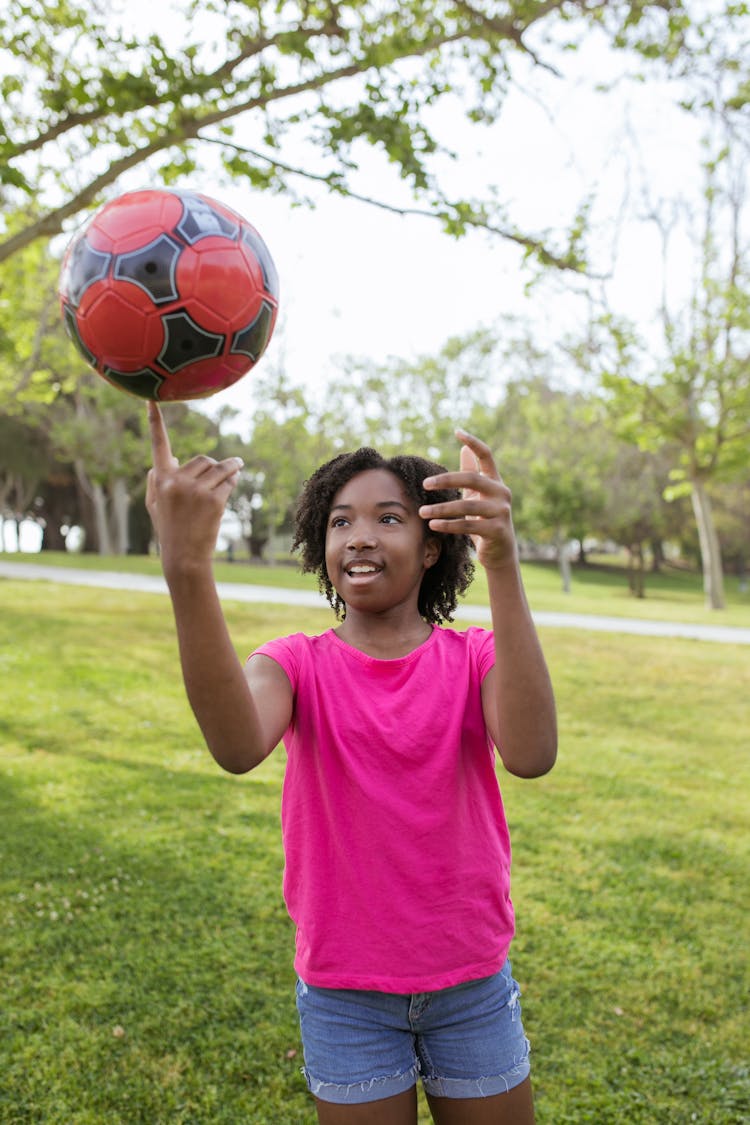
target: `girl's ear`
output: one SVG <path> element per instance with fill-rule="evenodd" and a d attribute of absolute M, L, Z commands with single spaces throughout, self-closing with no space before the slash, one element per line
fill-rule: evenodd
<path fill-rule="evenodd" d="M 440 556 L 442 548 L 441 542 L 435 535 L 428 535 L 425 541 L 424 548 L 424 563 L 425 569 L 431 568 L 438 560 Z"/>

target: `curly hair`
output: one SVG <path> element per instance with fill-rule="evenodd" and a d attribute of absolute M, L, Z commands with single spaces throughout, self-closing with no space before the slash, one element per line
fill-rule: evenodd
<path fill-rule="evenodd" d="M 326 532 L 334 495 L 355 475 L 371 469 L 386 469 L 400 480 L 416 507 L 458 498 L 461 493 L 453 489 L 426 491 L 421 484 L 426 477 L 446 472 L 443 466 L 415 455 L 402 455 L 386 458 L 372 448 L 363 447 L 353 452 L 340 454 L 319 467 L 305 483 L 295 512 L 293 551 L 300 550 L 302 571 L 317 574 L 319 587 L 340 620 L 346 616 L 346 606 L 335 590 L 327 571 L 325 560 Z M 418 607 L 420 615 L 433 625 L 452 620 L 459 596 L 464 594 L 471 582 L 474 572 L 470 538 L 464 535 L 441 535 L 431 532 L 425 522 L 425 534 L 439 540 L 441 549 L 438 559 L 424 574 L 419 592 Z"/>

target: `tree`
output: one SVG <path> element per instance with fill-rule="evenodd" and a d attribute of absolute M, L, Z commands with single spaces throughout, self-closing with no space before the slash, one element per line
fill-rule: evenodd
<path fill-rule="evenodd" d="M 466 426 L 477 410 L 500 385 L 497 335 L 494 330 L 478 328 L 472 334 L 447 340 L 436 356 L 422 355 L 413 360 L 390 358 L 384 362 L 375 362 L 363 357 L 348 356 L 343 361 L 342 374 L 329 383 L 323 406 L 316 414 L 316 425 L 338 449 L 350 449 L 362 445 L 375 446 L 386 455 L 410 451 L 451 466 L 456 462 L 457 447 L 454 431 L 458 425 Z"/>
<path fill-rule="evenodd" d="M 19 414 L 12 416 L 0 414 L 0 511 L 0 551 L 4 549 L 4 520 L 12 520 L 16 527 L 16 539 L 20 538 L 20 522 L 29 515 L 36 491 L 46 472 L 49 462 L 49 451 L 27 410 L 23 415 Z"/>
<path fill-rule="evenodd" d="M 241 455 L 245 464 L 240 480 L 229 501 L 229 506 L 238 519 L 252 560 L 261 561 L 268 543 L 275 535 L 291 536 L 294 507 L 304 481 L 319 463 L 334 454 L 334 448 L 317 426 L 303 390 L 290 386 L 281 372 L 272 370 L 268 376 L 257 383 L 258 406 L 253 416 L 250 441 L 239 445 L 235 437 L 223 439 L 221 456 Z"/>
<path fill-rule="evenodd" d="M 673 60 L 689 49 L 693 24 L 686 0 L 616 0 L 592 4 L 585 0 L 516 0 L 501 8 L 487 0 L 429 4 L 422 0 L 326 0 L 271 4 L 256 0 L 182 0 L 179 17 L 124 31 L 108 5 L 56 0 L 7 0 L 0 18 L 0 180 L 6 209 L 24 220 L 6 228 L 0 247 L 0 262 L 40 238 L 48 240 L 137 169 L 168 183 L 190 174 L 215 151 L 227 175 L 244 179 L 258 189 L 289 192 L 300 178 L 321 182 L 333 192 L 356 193 L 356 170 L 362 143 L 378 148 L 432 213 L 454 234 L 478 224 L 512 240 L 547 264 L 576 268 L 581 264 L 577 218 L 568 244 L 555 246 L 549 238 L 517 226 L 505 207 L 490 200 L 446 199 L 435 179 L 432 164 L 442 145 L 431 124 L 430 110 L 458 90 L 470 121 L 489 122 L 500 114 L 506 94 L 524 65 L 553 69 L 545 54 L 559 55 L 593 27 L 603 28 L 613 47 L 632 49 L 645 58 Z M 291 166 L 283 155 L 293 147 L 305 153 L 302 167 Z"/>
<path fill-rule="evenodd" d="M 670 448 L 676 452 L 668 496 L 690 495 L 698 533 L 706 603 L 711 610 L 724 608 L 722 556 L 711 501 L 711 485 L 717 482 L 735 480 L 746 471 L 750 451 L 750 249 L 743 232 L 747 206 L 746 153 L 743 146 L 730 142 L 716 147 L 705 165 L 704 209 L 697 274 L 691 298 L 675 313 L 664 293 L 661 311 L 662 356 L 654 362 L 633 327 L 608 316 L 602 320 L 610 344 L 609 358 L 602 361 L 603 381 L 620 433 L 644 449 Z M 672 229 L 662 214 L 654 213 L 667 250 Z"/>
<path fill-rule="evenodd" d="M 750 574 L 750 473 L 743 479 L 728 483 L 723 483 L 712 491 L 713 507 L 725 565 L 739 577 L 741 586 L 747 591 Z"/>
<path fill-rule="evenodd" d="M 631 593 L 638 598 L 646 597 L 646 558 L 649 547 L 653 553 L 652 570 L 661 562 L 663 540 L 672 532 L 678 530 L 676 521 L 680 504 L 669 504 L 663 496 L 669 482 L 669 461 L 662 451 L 656 453 L 643 450 L 629 443 L 619 442 L 608 473 L 602 482 L 606 503 L 599 519 L 599 530 L 608 538 L 625 547 L 628 553 L 628 581 Z"/>
<path fill-rule="evenodd" d="M 0 265 L 0 388 L 3 412 L 20 411 L 24 402 L 50 403 L 61 389 L 72 389 L 83 367 L 80 357 L 74 351 L 63 329 L 56 289 L 59 265 L 42 242 L 36 242 Z"/>
<path fill-rule="evenodd" d="M 85 538 L 85 548 L 103 555 L 122 555 L 130 551 L 131 505 L 135 496 L 143 504 L 145 476 L 151 458 L 144 402 L 111 387 L 92 373 L 82 376 L 72 393 L 60 396 L 46 411 L 49 443 L 57 459 L 71 466 L 81 499 L 80 516 Z M 218 442 L 218 429 L 206 416 L 190 410 L 183 404 L 171 404 L 165 407 L 174 453 L 181 461 L 199 451 L 211 454 Z"/>
<path fill-rule="evenodd" d="M 582 549 L 584 539 L 597 529 L 604 502 L 602 481 L 613 453 L 611 434 L 604 424 L 596 402 L 580 392 L 553 386 L 546 376 L 537 375 L 527 379 L 513 380 L 496 410 L 493 424 L 488 432 L 491 444 L 500 451 L 499 463 L 514 493 L 514 519 L 520 537 L 537 543 L 549 542 L 554 545 L 564 592 L 570 589 L 570 542 L 577 539 Z M 546 367 L 553 369 L 552 357 L 548 357 Z"/>

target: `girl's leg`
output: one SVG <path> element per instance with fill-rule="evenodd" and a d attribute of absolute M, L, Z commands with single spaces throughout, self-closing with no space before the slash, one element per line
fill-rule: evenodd
<path fill-rule="evenodd" d="M 438 1097 L 427 1094 L 428 1101 L 435 1125 L 534 1125 L 535 1120 L 530 1079 L 526 1077 L 524 1081 L 507 1092 L 484 1098 L 473 1098 L 463 1099 Z"/>
<path fill-rule="evenodd" d="M 416 1086 L 400 1094 L 373 1102 L 358 1104 L 335 1104 L 315 1099 L 319 1125 L 417 1125 L 417 1097 Z"/>

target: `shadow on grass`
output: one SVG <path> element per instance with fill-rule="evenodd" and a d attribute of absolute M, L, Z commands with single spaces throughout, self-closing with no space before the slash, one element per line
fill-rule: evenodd
<path fill-rule="evenodd" d="M 160 777 L 157 765 L 121 761 L 107 763 L 112 778 L 85 802 L 85 816 L 50 800 L 51 770 L 33 779 L 0 775 L 0 803 L 4 828 L 2 881 L 5 916 L 0 940 L 4 986 L 0 1027 L 2 1082 L 0 1117 L 4 1122 L 93 1123 L 216 1122 L 310 1120 L 310 1106 L 299 1071 L 299 1046 L 293 995 L 293 931 L 282 903 L 278 816 L 276 787 L 269 796 L 254 788 L 252 803 L 221 781 L 198 776 Z M 134 773 L 141 774 L 140 801 L 128 804 L 126 781 Z M 97 755 L 83 755 L 99 774 Z"/>

